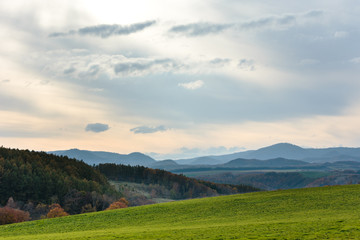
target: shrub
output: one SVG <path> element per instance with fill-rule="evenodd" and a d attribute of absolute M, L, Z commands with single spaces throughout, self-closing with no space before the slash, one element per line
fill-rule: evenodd
<path fill-rule="evenodd" d="M 65 212 L 63 208 L 58 204 L 53 204 L 50 206 L 50 210 L 47 215 L 47 218 L 53 218 L 66 216 L 70 215 L 66 212 Z"/>
<path fill-rule="evenodd" d="M 30 216 L 29 212 L 26 212 L 18 209 L 14 209 L 6 206 L 7 207 L 0 208 L 0 225 L 15 223 L 26 221 L 30 220 Z"/>
<path fill-rule="evenodd" d="M 124 198 L 122 198 L 117 201 L 112 203 L 106 210 L 111 210 L 123 208 L 127 208 L 129 204 L 129 202 Z"/>

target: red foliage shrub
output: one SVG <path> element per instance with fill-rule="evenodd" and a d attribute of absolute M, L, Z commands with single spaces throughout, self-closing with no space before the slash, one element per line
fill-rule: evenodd
<path fill-rule="evenodd" d="M 117 201 L 112 203 L 106 210 L 111 210 L 123 208 L 127 208 L 129 204 L 129 202 L 124 198 L 122 198 Z"/>
<path fill-rule="evenodd" d="M 14 209 L 9 207 L 2 207 L 4 208 L 0 208 L 0 225 L 15 223 L 26 221 L 30 220 L 30 216 L 29 212 L 26 212 L 18 209 Z"/>

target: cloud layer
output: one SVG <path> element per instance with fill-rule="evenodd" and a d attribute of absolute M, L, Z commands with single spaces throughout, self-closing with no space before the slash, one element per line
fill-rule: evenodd
<path fill-rule="evenodd" d="M 340 144 L 356 146 L 360 144 L 357 124 L 360 120 L 358 82 L 360 57 L 359 8 L 349 0 L 325 2 L 305 0 L 300 2 L 280 0 L 276 3 L 253 1 L 180 1 L 175 4 L 162 0 L 150 3 L 144 0 L 114 1 L 111 5 L 93 1 L 53 1 L 57 8 L 32 0 L 25 5 L 11 1 L 1 1 L 0 6 L 0 22 L 2 42 L 0 46 L 0 63 L 3 69 L 0 74 L 0 131 L 5 133 L 0 139 L 3 144 L 8 146 L 39 149 L 46 148 L 77 148 L 129 152 L 134 151 L 166 153 L 178 153 L 178 157 L 210 151 L 210 146 L 238 147 L 257 148 L 280 141 L 306 146 L 327 146 Z M 106 123 L 87 123 L 88 119 L 106 119 Z M 89 140 L 89 132 L 104 133 L 96 134 Z M 149 125 L 145 123 L 161 123 L 165 125 Z"/>
<path fill-rule="evenodd" d="M 68 32 L 55 32 L 50 34 L 49 37 L 63 37 L 75 35 L 86 36 L 94 36 L 103 38 L 107 38 L 113 36 L 123 35 L 127 35 L 144 30 L 144 29 L 149 27 L 155 24 L 157 22 L 153 20 L 154 21 L 149 21 L 138 23 L 133 24 L 125 26 L 116 24 L 110 25 L 105 24 L 94 26 L 90 26 L 78 29 L 79 30 L 72 30 Z"/>
<path fill-rule="evenodd" d="M 228 29 L 236 30 L 240 31 L 261 29 L 268 28 L 281 30 L 286 28 L 291 27 L 297 24 L 302 24 L 303 21 L 315 19 L 323 15 L 323 11 L 319 10 L 312 10 L 307 12 L 298 14 L 290 14 L 278 15 L 263 17 L 247 21 L 236 23 L 228 23 L 224 24 L 216 23 L 204 22 L 200 22 L 182 25 L 178 25 L 174 26 L 169 29 L 169 33 L 181 34 L 186 36 L 191 37 L 203 36 L 211 34 L 219 34 Z M 345 35 L 341 32 L 337 32 L 336 36 Z"/>
<path fill-rule="evenodd" d="M 200 22 L 202 23 L 195 23 L 184 25 L 178 25 L 173 27 L 168 31 L 171 33 L 180 33 L 185 35 L 194 37 L 195 36 L 201 36 L 209 34 L 221 33 L 223 31 L 233 26 L 231 25 L 233 24 L 217 24 L 205 22 Z"/>

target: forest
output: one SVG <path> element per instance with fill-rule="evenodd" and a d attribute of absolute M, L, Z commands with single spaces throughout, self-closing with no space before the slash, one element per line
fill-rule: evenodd
<path fill-rule="evenodd" d="M 212 183 L 207 181 L 197 180 L 165 171 L 138 166 L 130 166 L 111 164 L 101 164 L 97 166 L 91 166 L 81 161 L 63 156 L 58 156 L 42 152 L 4 148 L 0 146 L 0 215 L 13 217 L 9 219 L 2 219 L 4 223 L 17 222 L 31 219 L 33 220 L 51 216 L 58 216 L 78 214 L 105 210 L 114 206 L 131 206 L 153 203 L 149 201 L 136 200 L 137 196 L 127 195 L 126 191 L 116 190 L 109 180 L 141 183 L 151 187 L 153 196 L 161 196 L 165 192 L 170 199 L 184 199 L 231 194 L 258 191 L 259 189 L 250 186 Z M 124 198 L 131 198 L 129 202 Z M 0 216 L 0 225 L 2 221 Z"/>
<path fill-rule="evenodd" d="M 229 194 L 233 194 L 257 191 L 261 190 L 249 185 L 238 184 L 238 185 L 213 183 L 208 181 L 198 180 L 181 175 L 158 169 L 153 169 L 142 166 L 129 166 L 118 164 L 100 164 L 95 168 L 109 179 L 116 181 L 124 181 L 155 185 L 160 185 L 169 190 L 171 195 L 170 197 L 174 199 L 182 199 L 204 197 Z"/>
<path fill-rule="evenodd" d="M 38 152 L 26 150 L 10 149 L 2 147 L 0 149 L 0 206 L 10 205 L 16 208 L 29 212 L 32 219 L 38 219 L 42 216 L 46 215 L 50 210 L 50 205 L 56 203 L 60 205 L 70 214 L 76 214 L 89 211 L 100 211 L 106 209 L 114 201 L 121 196 L 109 183 L 103 175 L 95 169 L 81 161 L 57 156 L 43 152 Z"/>

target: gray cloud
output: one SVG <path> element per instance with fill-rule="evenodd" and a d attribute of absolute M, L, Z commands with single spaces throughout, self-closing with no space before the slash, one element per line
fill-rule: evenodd
<path fill-rule="evenodd" d="M 247 30 L 263 28 L 271 27 L 280 28 L 288 27 L 294 25 L 299 20 L 304 20 L 312 18 L 320 17 L 323 13 L 323 11 L 317 10 L 312 10 L 307 12 L 298 14 L 291 14 L 277 15 L 260 18 L 245 22 L 234 24 L 236 23 L 221 24 L 205 22 L 194 23 L 183 25 L 177 25 L 173 27 L 168 31 L 171 33 L 176 33 L 191 37 L 208 35 L 209 34 L 213 34 L 220 33 L 227 29 L 233 28 L 239 30 Z"/>
<path fill-rule="evenodd" d="M 100 66 L 95 64 L 96 65 L 92 65 L 87 69 L 86 70 L 86 71 L 79 73 L 79 77 L 82 78 L 93 78 L 97 76 L 101 69 Z"/>
<path fill-rule="evenodd" d="M 137 62 L 129 62 L 125 63 L 120 63 L 115 65 L 114 70 L 116 74 L 121 73 L 125 73 L 129 74 L 130 73 L 143 71 L 148 69 L 152 67 L 155 64 L 152 62 L 141 63 Z"/>
<path fill-rule="evenodd" d="M 323 15 L 324 13 L 324 11 L 320 10 L 311 10 L 307 12 L 302 15 L 303 16 L 307 18 L 318 17 Z"/>
<path fill-rule="evenodd" d="M 226 58 L 216 58 L 199 61 L 191 61 L 191 59 L 158 58 L 132 57 L 128 57 L 121 55 L 99 54 L 88 54 L 78 53 L 71 50 L 63 50 L 61 51 L 56 51 L 42 52 L 31 58 L 31 62 L 37 67 L 52 76 L 64 77 L 72 81 L 75 79 L 97 79 L 106 76 L 112 79 L 123 77 L 137 77 L 158 74 L 170 73 L 174 74 L 191 73 L 198 72 L 196 73 L 208 72 L 215 68 L 220 68 L 232 65 L 233 60 Z M 54 61 L 47 61 L 50 59 Z"/>
<path fill-rule="evenodd" d="M 169 31 L 169 32 L 174 33 L 179 33 L 184 35 L 193 37 L 196 36 L 202 36 L 210 34 L 219 33 L 233 26 L 231 25 L 233 24 L 217 24 L 205 22 L 200 22 L 202 23 L 195 23 L 184 25 L 179 25 L 172 27 Z"/>
<path fill-rule="evenodd" d="M 231 59 L 225 58 L 216 58 L 214 59 L 209 62 L 211 65 L 222 67 L 230 63 L 231 61 Z"/>
<path fill-rule="evenodd" d="M 206 75 L 169 75 L 164 76 L 160 75 L 149 76 L 145 78 L 134 78 L 126 85 L 118 81 L 106 80 L 106 96 L 111 99 L 115 109 L 119 106 L 126 106 L 126 109 L 119 109 L 117 113 L 134 116 L 142 119 L 153 118 L 169 122 L 176 128 L 187 128 L 188 123 L 200 124 L 211 123 L 239 123 L 247 121 L 261 121 L 261 122 L 282 120 L 317 115 L 336 115 L 347 107 L 356 94 L 356 87 L 357 82 L 345 84 L 329 74 L 325 76 L 321 73 L 313 73 L 312 77 L 301 81 L 295 77 L 288 80 L 295 82 L 293 86 L 269 89 L 255 83 L 241 82 L 236 78 L 223 76 L 219 77 Z M 199 78 L 206 79 L 206 87 L 199 91 L 185 91 L 176 84 L 185 81 L 195 81 Z M 323 88 L 325 83 L 327 87 Z"/>
<path fill-rule="evenodd" d="M 135 133 L 136 134 L 146 134 L 158 132 L 162 132 L 168 130 L 165 126 L 162 125 L 155 127 L 144 126 L 140 126 L 129 130 Z"/>
<path fill-rule="evenodd" d="M 121 62 L 122 63 L 115 64 L 114 68 L 114 72 L 117 74 L 128 75 L 140 75 L 145 73 L 149 73 L 152 70 L 160 72 L 165 72 L 173 70 L 182 66 L 175 61 L 171 59 L 154 59 L 156 60 L 148 59 L 133 59 L 133 60 Z"/>
<path fill-rule="evenodd" d="M 77 34 L 83 36 L 89 35 L 103 38 L 107 38 L 112 36 L 121 35 L 128 35 L 145 29 L 155 24 L 157 22 L 153 20 L 154 21 L 149 21 L 138 23 L 133 24 L 125 26 L 116 24 L 110 25 L 105 24 L 94 26 L 92 26 L 81 28 L 77 30 L 72 30 L 68 32 L 58 32 L 52 33 L 48 36 L 50 37 L 64 37 L 73 35 Z"/>
<path fill-rule="evenodd" d="M 98 123 L 91 123 L 93 124 L 88 124 L 85 129 L 85 131 L 89 131 L 97 133 L 107 131 L 109 128 L 110 127 L 106 124 Z"/>
<path fill-rule="evenodd" d="M 73 67 L 71 67 L 66 69 L 62 72 L 67 75 L 67 74 L 71 74 L 75 72 L 77 70 Z"/>
<path fill-rule="evenodd" d="M 239 24 L 240 29 L 244 29 L 248 30 L 251 29 L 255 29 L 267 27 L 283 27 L 295 25 L 298 20 L 303 20 L 320 17 L 323 13 L 323 11 L 317 10 L 312 10 L 305 13 L 297 14 L 286 14 L 279 16 L 270 16 L 253 20 Z"/>
<path fill-rule="evenodd" d="M 252 71 L 256 70 L 255 69 L 254 61 L 250 59 L 251 60 L 247 59 L 241 59 L 238 64 L 238 67 L 244 70 Z"/>

